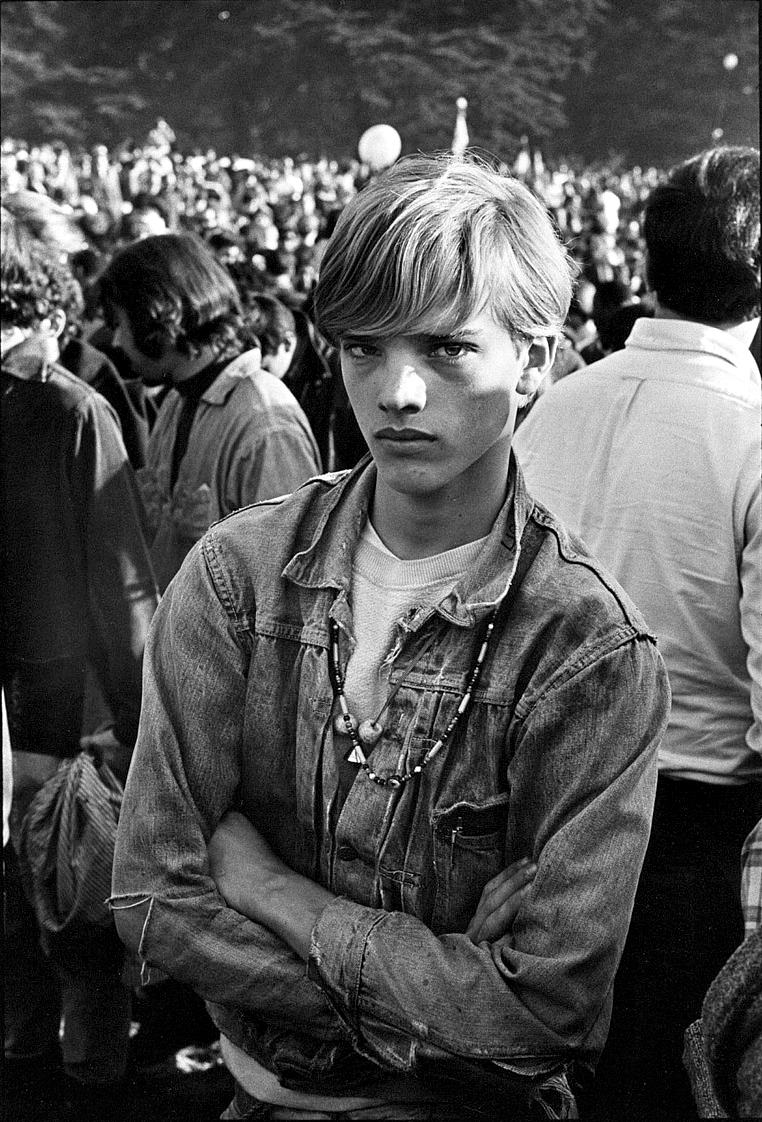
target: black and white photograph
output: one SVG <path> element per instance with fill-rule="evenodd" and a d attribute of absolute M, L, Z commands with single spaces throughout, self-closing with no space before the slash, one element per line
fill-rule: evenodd
<path fill-rule="evenodd" d="M 761 373 L 759 3 L 748 0 L 5 0 L 0 5 L 0 639 L 3 806 L 2 1117 L 10 1122 L 209 1122 L 258 1119 L 453 1122 L 685 1122 L 762 1118 L 762 377 Z"/>

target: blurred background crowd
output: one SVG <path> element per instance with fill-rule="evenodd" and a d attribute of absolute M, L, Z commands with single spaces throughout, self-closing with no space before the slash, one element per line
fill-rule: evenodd
<path fill-rule="evenodd" d="M 311 420 L 326 467 L 350 467 L 364 450 L 343 396 L 335 356 L 315 332 L 311 319 L 311 299 L 324 247 L 344 206 L 388 158 L 383 145 L 396 133 L 391 127 L 369 162 L 358 159 L 250 158 L 207 151 L 180 152 L 171 126 L 160 118 L 143 143 L 109 148 L 101 144 L 86 152 L 57 142 L 34 145 L 9 137 L 2 142 L 1 169 L 4 205 L 54 241 L 67 256 L 82 293 L 81 308 L 75 301 L 68 311 L 69 333 L 102 345 L 108 342 L 98 298 L 98 277 L 118 249 L 142 238 L 168 232 L 193 234 L 205 242 L 233 277 L 256 335 L 259 311 L 251 305 L 254 295 L 265 294 L 290 310 L 280 330 L 296 332 L 299 343 L 283 376 Z M 547 158 L 523 136 L 506 159 L 491 158 L 493 165 L 522 179 L 543 202 L 580 267 L 579 283 L 553 377 L 559 377 L 623 345 L 634 318 L 650 311 L 646 287 L 641 223 L 643 202 L 659 178 L 659 168 L 600 163 L 587 166 Z M 131 375 L 124 356 L 110 355 L 125 376 Z"/>

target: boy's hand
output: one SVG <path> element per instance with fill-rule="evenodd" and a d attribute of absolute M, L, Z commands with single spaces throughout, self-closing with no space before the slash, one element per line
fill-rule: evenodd
<path fill-rule="evenodd" d="M 465 933 L 475 944 L 484 941 L 492 942 L 510 933 L 511 926 L 517 914 L 522 901 L 532 883 L 537 867 L 527 858 L 522 858 L 507 867 L 485 885 L 475 913 Z"/>

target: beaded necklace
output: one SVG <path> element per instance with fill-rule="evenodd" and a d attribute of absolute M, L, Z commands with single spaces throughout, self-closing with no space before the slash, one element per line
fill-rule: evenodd
<path fill-rule="evenodd" d="M 340 668 L 339 645 L 339 626 L 335 620 L 329 620 L 330 639 L 329 654 L 329 668 L 333 694 L 340 707 L 340 719 L 352 744 L 352 751 L 347 755 L 347 760 L 362 767 L 371 781 L 384 788 L 399 788 L 422 771 L 439 752 L 446 746 L 460 721 L 471 705 L 473 693 L 481 673 L 495 627 L 495 621 L 500 605 L 490 613 L 479 650 L 468 678 L 466 687 L 455 713 L 442 735 L 427 752 L 420 763 L 410 771 L 380 777 L 369 765 L 363 749 L 363 743 L 372 748 L 382 736 L 383 728 L 379 723 L 380 718 L 403 682 L 398 683 L 375 719 L 363 721 L 358 727 L 358 721 L 349 710 L 344 692 L 344 678 Z M 433 643 L 433 636 L 420 653 L 416 663 Z"/>

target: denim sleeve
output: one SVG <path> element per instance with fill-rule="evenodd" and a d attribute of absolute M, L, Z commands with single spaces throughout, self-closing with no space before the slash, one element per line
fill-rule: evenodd
<path fill-rule="evenodd" d="M 402 913 L 383 913 L 341 898 L 327 906 L 313 927 L 310 967 L 351 1032 L 357 1051 L 398 1071 L 411 1071 L 431 1061 L 444 1072 L 456 1062 L 495 1061 L 529 1075 L 582 1054 L 594 1060 L 605 1039 L 612 981 L 621 955 L 649 833 L 657 775 L 656 752 L 669 712 L 669 689 L 663 664 L 652 642 L 640 638 L 573 669 L 544 692 L 523 717 L 509 771 L 511 806 L 509 852 L 531 854 L 539 868 L 514 924 L 512 940 L 474 946 L 464 934 L 436 936 L 418 919 Z"/>
<path fill-rule="evenodd" d="M 245 637 L 222 602 L 200 543 L 194 547 L 167 591 L 154 618 L 146 650 L 143 705 L 139 735 L 126 786 L 115 851 L 112 906 L 117 909 L 150 900 L 138 952 L 141 960 L 190 985 L 201 997 L 328 1039 L 344 1036 L 320 988 L 307 978 L 305 964 L 276 936 L 227 907 L 210 876 L 205 846 L 223 814 L 237 802 L 248 653 Z"/>
<path fill-rule="evenodd" d="M 80 410 L 71 465 L 72 485 L 84 498 L 81 508 L 84 523 L 81 536 L 85 544 L 91 626 L 89 639 L 90 655 L 115 719 L 115 733 L 120 742 L 128 746 L 135 744 L 140 709 L 142 659 L 151 620 L 158 603 L 158 592 L 143 532 L 142 507 L 132 467 L 129 462 L 115 418 L 105 400 L 93 394 Z"/>

